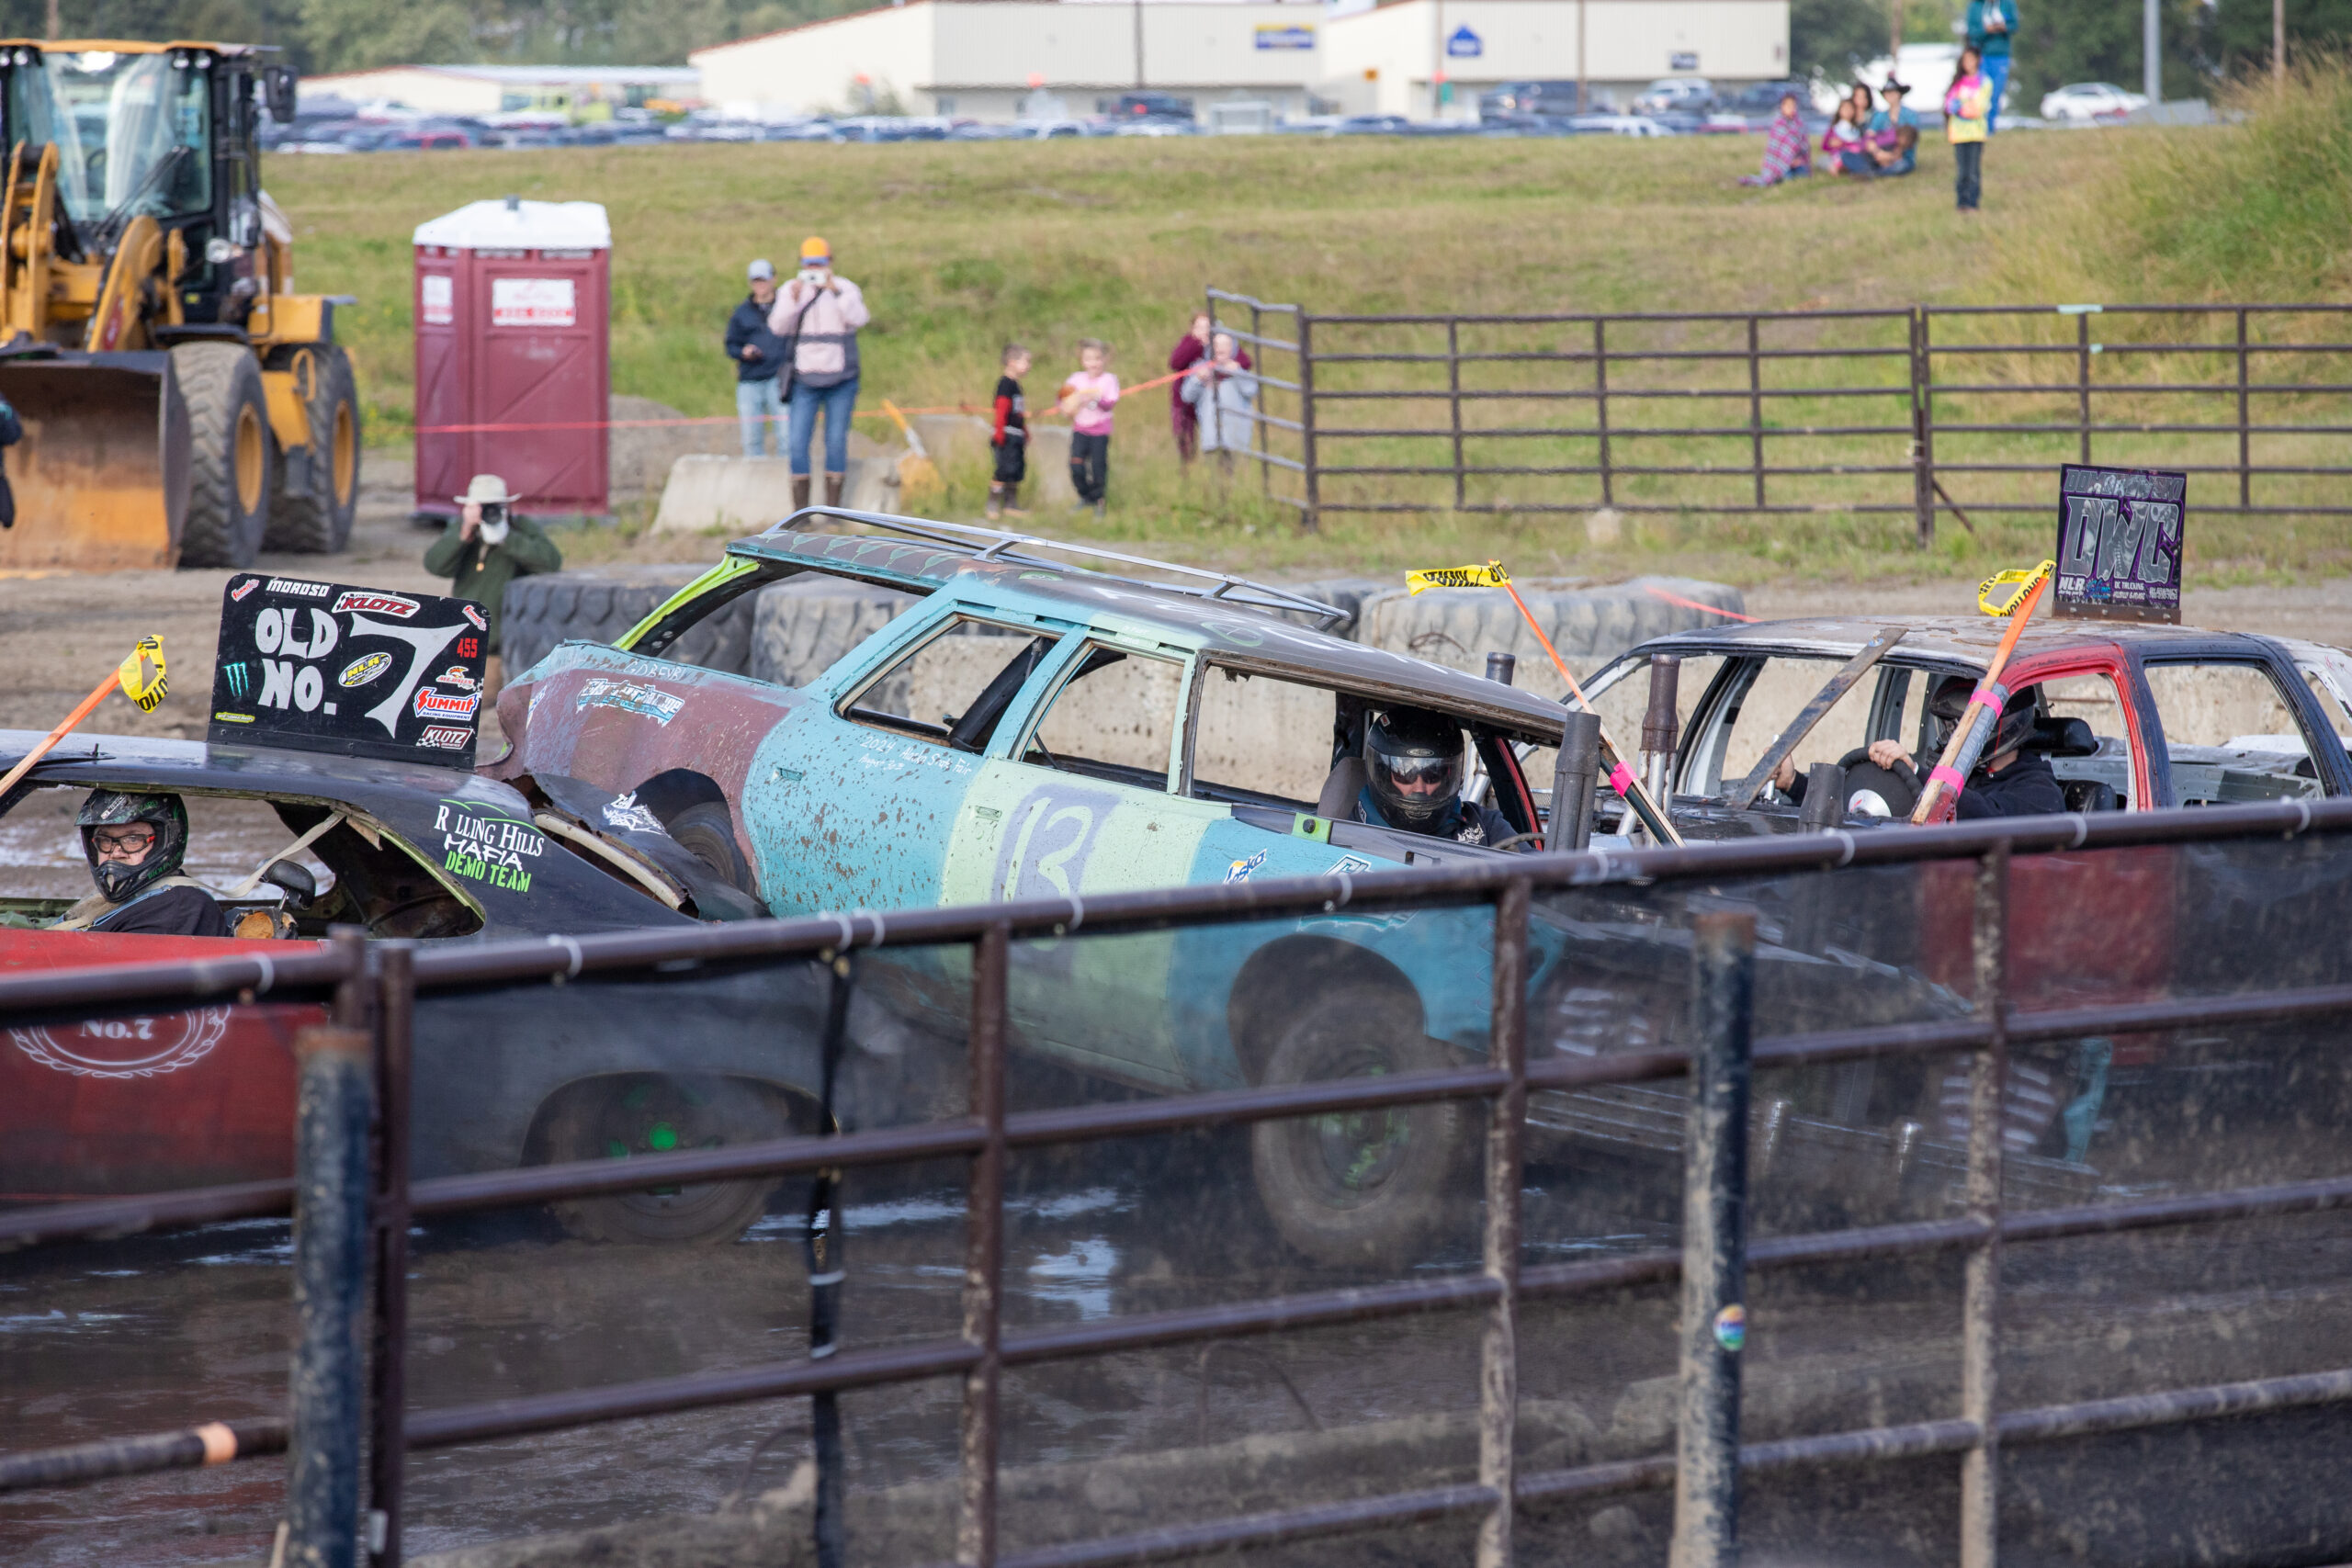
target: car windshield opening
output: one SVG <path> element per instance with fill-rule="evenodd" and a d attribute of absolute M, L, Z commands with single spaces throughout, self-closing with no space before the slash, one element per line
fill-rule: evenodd
<path fill-rule="evenodd" d="M 2310 741 L 2295 708 L 2268 667 L 2256 661 L 2150 661 L 2143 670 L 2164 733 L 2175 805 L 2237 804 L 2320 795 L 2321 785 Z"/>
<path fill-rule="evenodd" d="M 984 752 L 1012 700 L 1059 637 L 958 615 L 858 689 L 842 705 L 842 716 L 854 721 L 962 750 Z"/>
<path fill-rule="evenodd" d="M 1315 813 L 1340 756 L 1339 698 L 1331 690 L 1211 665 L 1201 671 L 1192 748 L 1191 793 L 1199 798 L 1273 806 Z"/>
<path fill-rule="evenodd" d="M 54 144 L 59 154 L 58 194 L 68 218 L 93 236 L 100 224 L 119 225 L 134 216 L 173 217 L 207 211 L 210 206 L 209 104 L 212 71 L 194 68 L 203 54 L 92 51 L 45 54 L 37 68 L 19 65 L 9 76 L 8 120 L 18 143 Z"/>

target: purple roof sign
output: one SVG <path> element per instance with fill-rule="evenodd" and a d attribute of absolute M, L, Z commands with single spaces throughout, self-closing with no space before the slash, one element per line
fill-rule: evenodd
<path fill-rule="evenodd" d="M 2061 497 L 2053 615 L 2064 617 L 2178 623 L 2181 615 L 2181 583 L 2187 475 L 2183 472 L 2063 465 L 2061 472 Z"/>

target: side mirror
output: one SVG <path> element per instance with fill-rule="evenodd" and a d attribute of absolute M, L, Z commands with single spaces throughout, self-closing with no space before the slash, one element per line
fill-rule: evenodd
<path fill-rule="evenodd" d="M 317 894 L 316 880 L 307 867 L 290 860 L 280 860 L 272 863 L 264 873 L 262 882 L 283 890 L 288 908 L 306 907 L 315 900 Z"/>
<path fill-rule="evenodd" d="M 270 63 L 262 69 L 262 82 L 265 99 L 272 118 L 281 124 L 291 124 L 296 118 L 298 102 L 298 73 L 292 66 Z"/>

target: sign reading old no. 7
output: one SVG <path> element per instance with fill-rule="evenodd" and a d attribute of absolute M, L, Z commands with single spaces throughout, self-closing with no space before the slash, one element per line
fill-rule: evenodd
<path fill-rule="evenodd" d="M 2183 472 L 2064 465 L 2062 475 L 2053 614 L 2060 616 L 2178 623 L 2181 615 L 2181 585 L 2187 475 Z"/>

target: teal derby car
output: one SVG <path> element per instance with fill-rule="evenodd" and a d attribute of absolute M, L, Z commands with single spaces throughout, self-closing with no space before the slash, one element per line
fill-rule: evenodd
<path fill-rule="evenodd" d="M 1564 710 L 1537 694 L 1325 634 L 1332 607 L 1240 580 L 1148 564 L 1161 581 L 1074 568 L 1046 541 L 874 514 L 808 512 L 746 540 L 614 646 L 566 642 L 514 680 L 498 708 L 514 750 L 486 771 L 526 788 L 555 778 L 641 809 L 778 915 L 1069 897 L 1259 877 L 1324 876 L 1504 854 L 1534 844 L 1543 826 L 1520 751 L 1557 744 Z M 1169 1092 L 1416 1070 L 1482 1056 L 1489 1026 L 1491 933 L 1483 909 L 1308 919 L 1025 948 L 1012 976 L 1012 1021 L 1021 1045 L 1100 1080 Z M 1469 1108 L 1447 1104 L 1374 1116 L 1262 1124 L 1253 1133 L 1253 1176 L 1269 1213 L 1287 1241 L 1328 1262 L 1409 1255 L 1441 1220 L 1476 1141 Z M 1647 916 L 1576 927 L 1540 910 L 1531 962 L 1543 1048 L 1584 1052 L 1648 1045 L 1673 1012 L 1689 960 Z M 905 610 L 806 686 L 790 689 L 657 657 L 695 621 L 763 585 L 812 571 L 910 595 Z M 1514 830 L 1495 847 L 1426 837 L 1355 821 L 1365 715 L 1400 705 L 1433 710 L 1459 723 L 1478 767 L 1470 785 Z M 947 960 L 891 974 L 908 1006 L 961 1035 L 963 979 Z M 1875 968 L 1854 976 L 1917 1016 L 1916 987 Z M 1863 1016 L 1851 986 L 1812 1018 Z M 878 530 L 853 536 L 806 531 L 820 514 Z M 1822 973 L 1825 960 L 1784 953 L 1769 969 Z"/>

